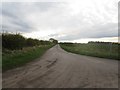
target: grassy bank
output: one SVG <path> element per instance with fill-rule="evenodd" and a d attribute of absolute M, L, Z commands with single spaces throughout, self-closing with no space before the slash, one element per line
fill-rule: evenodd
<path fill-rule="evenodd" d="M 43 55 L 45 51 L 52 47 L 54 45 L 40 45 L 42 46 L 37 46 L 26 48 L 25 48 L 22 50 L 17 50 L 11 51 L 7 50 L 3 51 L 2 58 L 2 68 L 3 72 L 10 69 L 15 68 L 19 66 L 23 65 L 39 57 Z"/>
<path fill-rule="evenodd" d="M 118 59 L 116 60 L 120 59 L 118 56 L 118 49 L 119 45 L 117 44 L 110 44 L 112 45 L 108 44 L 60 44 L 61 47 L 65 50 L 69 52 L 75 53 L 78 54 L 92 56 L 104 58 L 114 59 Z"/>

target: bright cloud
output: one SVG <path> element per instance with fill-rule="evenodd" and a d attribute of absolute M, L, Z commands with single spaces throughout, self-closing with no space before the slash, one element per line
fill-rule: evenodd
<path fill-rule="evenodd" d="M 2 5 L 2 19 L 3 19 L 1 24 L 4 30 L 11 32 L 15 32 L 16 31 L 21 32 L 24 36 L 29 37 L 41 39 L 48 39 L 52 37 L 57 39 L 60 41 L 70 41 L 75 42 L 73 41 L 79 42 L 83 41 L 87 39 L 92 40 L 93 40 L 97 38 L 100 38 L 96 40 L 101 40 L 105 41 L 105 39 L 100 39 L 103 38 L 110 39 L 107 41 L 113 41 L 113 40 L 113 38 L 117 39 L 115 40 L 114 41 L 117 41 L 118 34 L 118 0 L 68 0 L 64 0 L 61 2 L 3 2 Z"/>

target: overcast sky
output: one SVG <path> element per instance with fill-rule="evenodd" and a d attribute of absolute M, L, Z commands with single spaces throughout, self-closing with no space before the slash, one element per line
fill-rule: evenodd
<path fill-rule="evenodd" d="M 2 5 L 2 12 L 0 15 L 2 15 L 2 23 L 0 23 L 1 24 L 3 29 L 9 32 L 20 32 L 26 37 L 30 37 L 34 38 L 47 40 L 50 38 L 54 38 L 60 41 L 77 42 L 85 42 L 93 40 L 96 41 L 100 40 L 101 41 L 112 41 L 116 42 L 117 41 L 118 33 L 118 0 L 71 0 L 66 1 L 58 2 L 3 2 Z"/>

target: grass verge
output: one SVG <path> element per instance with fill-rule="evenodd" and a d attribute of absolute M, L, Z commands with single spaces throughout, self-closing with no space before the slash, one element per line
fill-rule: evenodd
<path fill-rule="evenodd" d="M 28 48 L 20 51 L 15 51 L 11 53 L 7 54 L 4 54 L 3 52 L 2 59 L 2 71 L 4 72 L 10 69 L 12 69 L 23 65 L 41 56 L 45 53 L 45 51 L 52 47 L 54 45 L 43 45 L 45 46 L 40 46 Z"/>
<path fill-rule="evenodd" d="M 68 44 L 60 44 L 61 48 L 62 48 L 67 51 L 73 53 L 79 54 L 83 55 L 92 56 L 103 58 L 113 59 L 120 60 L 120 57 L 118 55 L 119 51 L 118 53 L 118 45 L 112 45 L 112 47 L 111 47 L 108 45 L 103 45 L 89 44 L 70 44 L 72 45 Z"/>

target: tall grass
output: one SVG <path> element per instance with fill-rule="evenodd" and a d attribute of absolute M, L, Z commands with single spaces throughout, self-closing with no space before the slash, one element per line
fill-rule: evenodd
<path fill-rule="evenodd" d="M 91 44 L 87 43 L 89 44 L 60 44 L 61 47 L 67 51 L 70 52 L 83 55 L 94 56 L 103 58 L 116 59 L 118 59 L 116 60 L 120 59 L 118 56 L 118 48 L 120 45 L 118 44 Z"/>
<path fill-rule="evenodd" d="M 31 47 L 21 50 L 19 50 L 11 51 L 7 50 L 7 52 L 3 52 L 2 59 L 2 68 L 3 72 L 10 69 L 23 65 L 31 61 L 32 60 L 33 60 L 43 55 L 44 52 L 53 46 L 54 45 L 43 45 L 39 46 Z"/>

